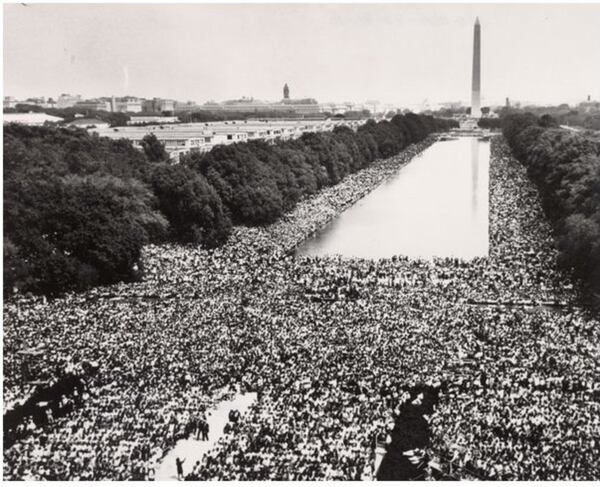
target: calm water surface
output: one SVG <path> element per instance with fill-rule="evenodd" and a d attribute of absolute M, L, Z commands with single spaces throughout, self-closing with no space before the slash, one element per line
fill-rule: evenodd
<path fill-rule="evenodd" d="M 403 255 L 415 258 L 448 257 L 452 256 L 467 259 L 488 254 L 488 202 L 489 142 L 479 140 L 475 137 L 464 137 L 456 140 L 437 142 L 414 159 L 396 175 L 349 208 L 297 249 L 297 254 L 318 256 L 339 254 L 346 257 L 379 258 Z"/>

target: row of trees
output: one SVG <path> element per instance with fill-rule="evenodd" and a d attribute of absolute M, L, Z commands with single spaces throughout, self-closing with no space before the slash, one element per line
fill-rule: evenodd
<path fill-rule="evenodd" d="M 337 184 L 346 176 L 367 166 L 376 159 L 393 156 L 412 143 L 422 140 L 430 133 L 454 127 L 456 122 L 411 114 L 395 116 L 391 121 L 374 122 L 370 120 L 355 132 L 347 127 L 337 127 L 330 133 L 308 133 L 296 140 L 284 141 L 272 145 L 259 141 L 217 147 L 207 154 L 192 153 L 182 158 L 182 162 L 206 178 L 215 189 L 229 211 L 234 224 L 259 225 L 273 222 L 285 212 L 293 208 L 300 199 L 316 192 L 323 187 Z"/>
<path fill-rule="evenodd" d="M 550 115 L 560 125 L 566 125 L 584 128 L 591 130 L 600 130 L 600 102 L 589 102 L 575 106 L 570 106 L 567 104 L 563 104 L 555 106 L 527 106 L 522 108 L 512 107 L 504 107 L 500 112 L 500 116 L 503 117 L 512 114 L 522 113 L 520 114 L 530 113 L 536 116 L 540 117 L 544 115 Z"/>
<path fill-rule="evenodd" d="M 545 211 L 553 225 L 560 254 L 560 261 L 563 266 L 574 271 L 577 277 L 581 278 L 586 289 L 600 298 L 600 143 L 589 137 L 567 130 L 557 128 L 557 123 L 549 114 L 539 118 L 530 113 L 507 115 L 503 121 L 503 133 L 514 154 L 527 168 L 529 175 L 539 188 Z"/>
<path fill-rule="evenodd" d="M 4 132 L 4 288 L 52 295 L 68 290 L 80 290 L 96 285 L 137 278 L 144 271 L 140 259 L 142 246 L 150 242 L 173 241 L 213 247 L 223 244 L 230 233 L 232 224 L 257 225 L 273 222 L 303 197 L 342 180 L 346 175 L 365 167 L 379 157 L 389 157 L 434 131 L 447 129 L 453 123 L 410 114 L 396 117 L 390 122 L 368 122 L 356 132 L 340 127 L 331 133 L 305 134 L 300 140 L 281 142 L 274 145 L 258 142 L 218 146 L 206 155 L 191 154 L 178 165 L 169 164 L 163 147 L 154 136 L 147 136 L 141 152 L 128 141 L 104 138 L 76 129 L 6 125 Z"/>
<path fill-rule="evenodd" d="M 288 119 L 319 118 L 328 118 L 352 120 L 364 119 L 371 116 L 370 110 L 348 111 L 343 114 L 334 114 L 330 112 L 317 113 L 310 115 L 299 113 L 293 109 L 293 103 L 288 110 L 276 110 L 242 111 L 237 112 L 229 111 L 219 111 L 207 109 L 183 112 L 178 114 L 179 120 L 184 123 L 199 122 L 206 122 L 257 119 Z"/>

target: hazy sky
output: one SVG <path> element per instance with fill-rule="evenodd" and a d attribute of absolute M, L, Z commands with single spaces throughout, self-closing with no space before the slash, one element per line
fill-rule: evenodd
<path fill-rule="evenodd" d="M 131 94 L 144 97 L 163 97 L 201 102 L 250 96 L 270 100 L 280 99 L 284 82 L 289 83 L 292 97 L 313 97 L 321 101 L 364 101 L 370 99 L 407 104 L 470 99 L 473 23 L 478 15 L 482 26 L 482 103 L 503 102 L 505 98 L 554 103 L 580 100 L 589 94 L 600 100 L 600 4 L 567 5 L 421 4 L 360 4 L 166 5 L 155 4 L 97 5 L 8 4 L 4 6 L 4 94 L 18 97 L 55 96 L 66 91 L 87 97 Z"/>

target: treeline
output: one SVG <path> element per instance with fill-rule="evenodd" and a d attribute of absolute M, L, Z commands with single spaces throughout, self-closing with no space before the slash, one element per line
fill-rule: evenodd
<path fill-rule="evenodd" d="M 269 110 L 264 110 L 252 112 L 246 112 L 242 111 L 238 112 L 231 111 L 201 110 L 182 112 L 177 115 L 180 121 L 184 123 L 198 123 L 226 121 L 256 119 L 279 119 L 300 118 L 304 117 L 291 109 L 283 111 Z"/>
<path fill-rule="evenodd" d="M 144 140 L 144 152 L 135 149 L 130 141 L 102 138 L 78 129 L 27 126 L 12 124 L 4 126 L 4 290 L 9 293 L 14 289 L 52 295 L 69 290 L 81 290 L 97 285 L 135 279 L 142 275 L 141 249 L 145 243 L 171 241 L 200 245 L 207 248 L 219 246 L 227 240 L 232 224 L 259 225 L 274 221 L 303 197 L 340 181 L 347 175 L 369 165 L 374 159 L 393 156 L 410 144 L 423 139 L 430 133 L 454 126 L 454 122 L 410 114 L 396 117 L 390 122 L 368 122 L 355 132 L 347 128 L 337 128 L 334 132 L 305 134 L 300 139 L 269 145 L 260 141 L 216 147 L 207 155 L 193 154 L 183 158 L 183 164 L 167 164 L 165 150 L 153 135 Z"/>
<path fill-rule="evenodd" d="M 565 268 L 573 270 L 576 276 L 581 279 L 586 290 L 595 295 L 596 300 L 600 300 L 600 144 L 591 138 L 568 130 L 557 128 L 557 122 L 549 114 L 539 118 L 530 113 L 506 115 L 503 121 L 503 133 L 516 158 L 526 166 L 530 177 L 538 187 L 542 198 L 544 209 L 554 228 L 556 241 L 560 254 L 560 262 Z"/>
<path fill-rule="evenodd" d="M 241 111 L 240 112 L 213 110 L 199 110 L 183 112 L 177 115 L 180 121 L 184 123 L 200 123 L 220 121 L 245 120 L 256 119 L 262 120 L 275 119 L 315 119 L 313 118 L 323 119 L 332 118 L 337 119 L 356 120 L 369 118 L 371 114 L 369 110 L 352 111 L 348 111 L 343 114 L 333 114 L 329 112 L 306 114 L 296 112 L 293 108 L 293 104 L 290 104 L 290 110 L 279 110 Z"/>
<path fill-rule="evenodd" d="M 553 106 L 527 106 L 522 108 L 510 107 L 504 107 L 500 113 L 501 118 L 513 114 L 521 114 L 530 113 L 536 116 L 550 115 L 560 125 L 565 125 L 579 127 L 592 130 L 600 130 L 600 102 L 589 102 L 583 106 L 571 106 L 564 104 Z"/>

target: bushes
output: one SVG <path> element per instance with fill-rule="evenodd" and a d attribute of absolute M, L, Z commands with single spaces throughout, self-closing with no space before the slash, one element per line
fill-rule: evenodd
<path fill-rule="evenodd" d="M 574 271 L 575 275 L 582 279 L 587 289 L 594 293 L 600 293 L 600 149 L 596 142 L 582 135 L 566 130 L 556 128 L 556 123 L 547 115 L 538 120 L 533 114 L 513 114 L 504 118 L 503 133 L 516 157 L 526 166 L 529 175 L 539 188 L 545 211 L 553 225 L 560 254 L 559 258 L 561 265 Z"/>

